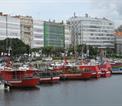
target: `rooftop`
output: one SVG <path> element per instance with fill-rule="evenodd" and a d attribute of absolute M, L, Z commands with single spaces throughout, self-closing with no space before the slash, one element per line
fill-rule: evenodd
<path fill-rule="evenodd" d="M 115 35 L 119 37 L 122 37 L 122 32 L 115 32 Z"/>

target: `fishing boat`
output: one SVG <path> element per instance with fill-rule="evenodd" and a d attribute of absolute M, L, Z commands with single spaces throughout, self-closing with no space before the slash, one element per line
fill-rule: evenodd
<path fill-rule="evenodd" d="M 92 60 L 88 62 L 87 60 L 82 61 L 78 62 L 73 62 L 75 63 L 71 62 L 73 63 L 67 61 L 66 58 L 65 58 L 64 62 L 59 65 L 59 64 L 57 65 L 55 64 L 54 70 L 60 70 L 58 71 L 62 70 L 61 79 L 73 79 L 71 80 L 76 79 L 84 79 L 95 78 L 99 78 L 101 75 L 101 71 L 99 69 L 98 65 L 94 63 L 96 62 Z"/>
<path fill-rule="evenodd" d="M 120 62 L 113 62 L 111 63 L 112 69 L 112 74 L 122 74 L 122 63 Z"/>
<path fill-rule="evenodd" d="M 35 70 L 30 67 L 26 65 L 22 65 L 22 66 L 12 64 L 12 63 L 8 57 L 5 61 L 5 64 L 4 69 L 2 69 L 0 73 L 1 73 L 0 77 L 4 80 L 5 84 L 13 88 L 14 87 L 19 87 L 17 88 L 22 87 L 36 87 L 36 86 L 39 82 L 39 78 L 36 76 L 34 76 L 34 72 Z"/>
<path fill-rule="evenodd" d="M 104 63 L 100 65 L 101 75 L 101 77 L 110 77 L 112 72 L 112 68 L 110 63 L 108 62 L 104 62 Z"/>
<path fill-rule="evenodd" d="M 79 69 L 76 65 L 71 65 L 67 64 L 67 66 L 66 64 L 62 70 L 62 73 L 60 77 L 61 77 L 62 80 L 67 80 L 68 79 L 72 80 L 81 79 L 82 74 L 81 73 Z"/>
<path fill-rule="evenodd" d="M 40 80 L 40 84 L 44 83 L 42 84 L 49 83 L 58 83 L 60 79 L 59 73 L 54 71 L 50 71 L 46 72 L 42 71 L 44 72 L 40 71 L 39 74 Z"/>
<path fill-rule="evenodd" d="M 98 65 L 88 64 L 78 64 L 78 65 L 74 63 L 73 65 L 65 65 L 62 76 L 60 77 L 63 79 L 86 79 L 95 78 L 99 78 L 101 75 L 101 71 L 99 69 Z"/>
<path fill-rule="evenodd" d="M 85 67 L 79 66 L 75 66 L 73 67 L 66 68 L 68 69 L 64 71 L 66 72 L 63 72 L 62 76 L 61 74 L 61 79 L 68 79 L 72 80 L 85 79 L 89 79 L 93 77 L 93 74 L 91 73 L 95 73 L 91 71 L 93 70 L 90 70 L 84 66 Z"/>
<path fill-rule="evenodd" d="M 41 84 L 52 83 L 50 84 L 54 83 L 58 83 L 60 79 L 60 72 L 54 69 L 54 67 L 50 66 L 47 64 L 42 64 L 39 69 L 40 70 L 36 71 L 36 75 L 40 78 L 40 84 Z"/>
<path fill-rule="evenodd" d="M 16 70 L 18 69 L 14 70 L 13 68 L 6 67 L 4 71 L 2 71 L 2 76 L 3 80 L 7 83 L 5 84 L 11 87 L 36 87 L 36 86 L 39 82 L 39 78 L 35 76 L 33 76 L 32 72 L 28 70 Z"/>
<path fill-rule="evenodd" d="M 82 71 L 83 76 L 84 74 L 84 78 L 100 78 L 101 76 L 101 70 L 100 70 L 98 65 L 81 65 L 80 68 Z"/>

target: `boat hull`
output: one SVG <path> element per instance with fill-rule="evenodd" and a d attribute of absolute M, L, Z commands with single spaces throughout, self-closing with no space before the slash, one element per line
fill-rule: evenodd
<path fill-rule="evenodd" d="M 92 73 L 92 78 L 100 78 L 101 76 L 101 72 L 96 72 Z"/>
<path fill-rule="evenodd" d="M 102 72 L 101 77 L 106 77 L 104 78 L 109 77 L 111 76 L 111 72 L 107 71 L 109 72 Z"/>
<path fill-rule="evenodd" d="M 11 80 L 7 81 L 7 83 L 10 87 L 14 88 L 15 86 L 15 88 L 22 87 L 20 88 L 25 87 L 36 87 L 36 84 L 37 86 L 39 82 L 39 78 L 26 78 L 28 79 L 16 80 Z"/>
<path fill-rule="evenodd" d="M 122 66 L 120 67 L 113 67 L 112 70 L 112 74 L 122 74 Z"/>
<path fill-rule="evenodd" d="M 122 63 L 115 63 L 111 64 L 112 68 L 112 74 L 122 74 Z"/>
<path fill-rule="evenodd" d="M 60 79 L 60 77 L 48 77 L 46 78 L 40 78 L 40 84 L 45 83 L 58 83 Z"/>
<path fill-rule="evenodd" d="M 84 79 L 88 79 L 92 77 L 92 74 L 90 73 L 81 73 L 77 74 L 63 74 L 59 77 L 61 77 L 61 79 L 66 80 L 64 79 L 73 80 L 77 80 Z"/>
<path fill-rule="evenodd" d="M 106 77 L 104 78 L 109 77 L 110 77 L 112 72 L 112 65 L 107 62 L 108 63 L 105 63 L 101 65 L 100 66 L 101 73 L 101 77 Z"/>

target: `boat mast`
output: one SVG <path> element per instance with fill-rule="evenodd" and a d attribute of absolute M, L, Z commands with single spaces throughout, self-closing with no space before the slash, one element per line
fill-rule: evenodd
<path fill-rule="evenodd" d="M 81 29 L 80 27 L 81 35 L 81 46 L 82 44 L 81 52 L 82 54 L 81 58 L 83 61 L 83 26 L 81 21 L 80 24 Z"/>
<path fill-rule="evenodd" d="M 81 27 L 80 23 L 81 25 L 81 20 L 76 20 L 77 17 L 75 13 L 74 12 L 74 16 L 73 19 L 71 23 L 73 34 L 73 39 L 74 45 L 73 43 L 74 47 L 73 45 L 74 49 L 74 53 L 75 61 L 77 61 L 77 57 L 78 57 L 77 53 L 78 39 L 79 29 L 79 24 L 80 26 Z M 80 31 L 81 33 L 81 29 L 80 27 Z"/>
<path fill-rule="evenodd" d="M 11 43 L 12 43 L 10 39 L 9 40 L 8 31 L 8 15 L 6 15 L 6 49 L 7 55 L 9 55 L 10 57 L 11 53 Z"/>
<path fill-rule="evenodd" d="M 74 42 L 74 55 L 76 61 L 77 59 L 77 46 L 76 48 L 77 44 L 77 22 L 72 22 L 73 30 Z M 76 15 L 74 11 L 74 20 L 76 16 Z"/>
<path fill-rule="evenodd" d="M 5 50 L 6 48 L 6 52 L 7 54 L 8 46 L 8 24 L 7 26 L 8 19 L 6 14 L 6 40 L 5 45 L 6 43 L 6 47 Z"/>

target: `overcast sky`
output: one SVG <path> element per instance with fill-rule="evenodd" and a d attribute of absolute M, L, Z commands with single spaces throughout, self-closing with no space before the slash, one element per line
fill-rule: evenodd
<path fill-rule="evenodd" d="M 86 13 L 87 13 L 92 17 L 98 17 L 100 18 L 105 17 L 113 21 L 115 24 L 117 26 L 121 24 L 122 24 L 122 0 L 0 0 L 0 11 L 6 13 L 14 15 L 26 15 L 31 16 L 37 19 L 47 20 L 51 19 L 52 20 L 54 19 L 58 21 L 65 20 L 66 20 L 70 17 L 73 16 L 74 11 L 78 16 L 82 16 Z"/>

